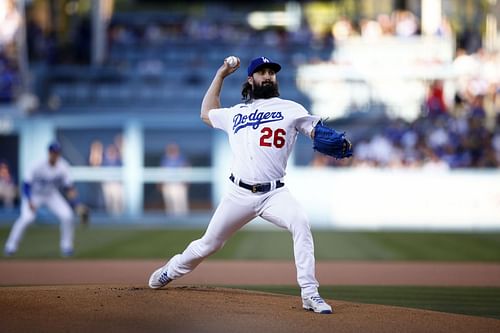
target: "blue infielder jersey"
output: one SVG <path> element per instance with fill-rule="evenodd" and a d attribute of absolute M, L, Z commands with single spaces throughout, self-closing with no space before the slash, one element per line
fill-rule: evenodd
<path fill-rule="evenodd" d="M 213 127 L 221 129 L 227 133 L 233 156 L 232 172 L 244 181 L 254 183 L 267 182 L 283 178 L 285 175 L 288 158 L 296 141 L 297 134 L 300 132 L 309 137 L 314 127 L 321 118 L 310 115 L 303 106 L 295 102 L 275 97 L 268 99 L 259 99 L 247 104 L 238 104 L 229 108 L 212 109 L 208 114 Z"/>

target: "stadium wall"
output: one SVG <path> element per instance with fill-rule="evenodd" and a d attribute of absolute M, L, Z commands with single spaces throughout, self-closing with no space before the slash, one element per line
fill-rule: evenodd
<path fill-rule="evenodd" d="M 430 171 L 407 169 L 382 169 L 313 167 L 296 165 L 292 156 L 289 162 L 286 182 L 292 192 L 308 213 L 313 228 L 342 229 L 430 229 L 483 230 L 500 229 L 500 186 L 500 170 L 472 170 Z M 167 131 L 171 128 L 186 127 L 186 131 L 200 131 L 199 119 L 181 119 L 157 116 L 153 117 L 121 118 L 91 115 L 75 117 L 52 117 L 40 119 L 28 119 L 15 122 L 14 130 L 20 135 L 20 172 L 22 176 L 34 159 L 42 157 L 49 141 L 56 137 L 56 132 L 62 128 L 69 129 L 95 127 L 105 128 L 112 126 L 123 127 L 124 140 L 129 148 L 125 157 L 123 167 L 102 167 L 74 166 L 71 172 L 76 183 L 97 182 L 108 180 L 122 180 L 125 185 L 126 212 L 122 219 L 140 224 L 148 215 L 143 206 L 144 195 L 143 189 L 145 183 L 157 183 L 170 180 L 182 180 L 193 183 L 211 183 L 211 207 L 216 207 L 226 187 L 231 185 L 228 180 L 231 161 L 231 154 L 224 132 L 214 131 L 210 142 L 204 142 L 204 148 L 211 157 L 211 165 L 170 170 L 157 167 L 147 167 L 143 165 L 144 141 L 144 129 L 153 126 Z M 200 219 L 198 215 L 190 225 L 207 225 L 211 210 L 205 212 L 206 218 Z M 110 220 L 102 218 L 103 224 Z M 191 143 L 200 146 L 200 141 Z"/>

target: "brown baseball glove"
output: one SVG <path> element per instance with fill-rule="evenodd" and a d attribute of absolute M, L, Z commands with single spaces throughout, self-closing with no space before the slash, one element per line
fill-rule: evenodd
<path fill-rule="evenodd" d="M 86 205 L 82 204 L 78 204 L 75 209 L 76 215 L 77 215 L 79 219 L 79 223 L 84 226 L 88 226 L 90 222 L 90 211 L 88 207 Z"/>

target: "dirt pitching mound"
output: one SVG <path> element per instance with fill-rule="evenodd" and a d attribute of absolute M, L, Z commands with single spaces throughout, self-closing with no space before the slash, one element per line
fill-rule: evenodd
<path fill-rule="evenodd" d="M 360 304 L 331 300 L 335 313 L 331 315 L 322 315 L 302 310 L 299 297 L 231 289 L 188 286 L 177 286 L 153 291 L 145 287 L 117 285 L 76 285 L 64 286 L 0 287 L 0 300 L 1 332 L 108 332 L 186 332 L 201 333 L 224 332 L 282 332 L 293 333 L 334 332 L 338 333 L 347 332 L 494 332 L 500 331 L 500 320 L 387 306 Z"/>

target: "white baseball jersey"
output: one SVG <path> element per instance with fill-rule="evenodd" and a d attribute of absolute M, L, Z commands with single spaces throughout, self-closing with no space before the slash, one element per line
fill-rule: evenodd
<path fill-rule="evenodd" d="M 245 182 L 254 183 L 268 182 L 280 179 L 285 176 L 288 158 L 295 143 L 298 131 L 309 137 L 313 128 L 320 119 L 319 117 L 310 115 L 301 105 L 295 102 L 276 97 L 268 99 L 259 99 L 247 104 L 242 103 L 229 108 L 212 109 L 208 114 L 213 127 L 224 130 L 228 135 L 233 157 L 232 172 Z"/>
<path fill-rule="evenodd" d="M 72 182 L 69 176 L 69 165 L 67 161 L 61 157 L 59 158 L 54 166 L 50 165 L 48 159 L 40 162 L 28 171 L 24 179 L 24 181 L 31 184 L 31 192 L 33 196 L 47 196 L 58 191 L 62 187 L 68 187 L 72 186 Z"/>
<path fill-rule="evenodd" d="M 294 102 L 277 98 L 260 99 L 248 104 L 239 104 L 229 108 L 212 109 L 209 113 L 209 118 L 213 127 L 224 130 L 228 135 L 233 157 L 232 171 L 234 176 L 233 182 L 215 212 L 203 237 L 189 244 L 185 251 L 174 256 L 166 266 L 169 279 L 177 279 L 189 273 L 205 258 L 220 249 L 231 235 L 258 216 L 281 228 L 289 230 L 292 234 L 298 283 L 301 288 L 301 296 L 306 297 L 318 294 L 318 282 L 315 277 L 314 244 L 307 217 L 300 205 L 293 197 L 286 186 L 277 187 L 261 192 L 242 187 L 239 179 L 248 184 L 267 183 L 272 184 L 284 177 L 287 161 L 299 132 L 309 137 L 319 118 L 311 115 L 300 105 Z"/>
<path fill-rule="evenodd" d="M 69 164 L 60 156 L 55 165 L 52 167 L 47 159 L 37 164 L 26 173 L 24 180 L 27 183 L 31 184 L 31 196 L 30 203 L 37 208 L 41 206 L 47 206 L 52 213 L 56 215 L 60 221 L 61 225 L 60 246 L 62 252 L 67 254 L 73 252 L 74 228 L 72 221 L 73 217 L 73 213 L 69 205 L 58 190 L 62 187 L 73 186 L 69 176 Z M 14 253 L 17 249 L 27 227 L 35 220 L 36 212 L 32 210 L 28 204 L 27 198 L 23 197 L 21 208 L 21 215 L 15 222 L 12 228 L 5 246 L 5 251 Z"/>

